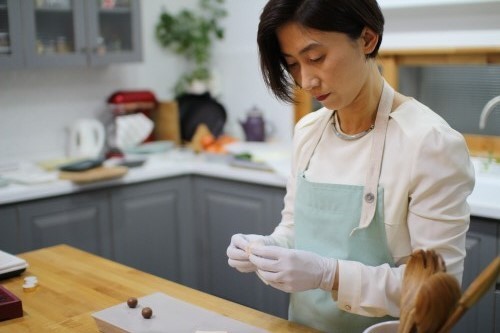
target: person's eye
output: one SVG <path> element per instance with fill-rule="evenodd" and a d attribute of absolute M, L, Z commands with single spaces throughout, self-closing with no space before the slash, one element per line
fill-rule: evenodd
<path fill-rule="evenodd" d="M 288 69 L 292 69 L 296 67 L 297 65 L 297 63 L 288 63 L 287 65 Z"/>
<path fill-rule="evenodd" d="M 324 56 L 321 56 L 317 57 L 311 57 L 309 60 L 310 62 L 315 63 L 322 61 L 324 58 Z"/>

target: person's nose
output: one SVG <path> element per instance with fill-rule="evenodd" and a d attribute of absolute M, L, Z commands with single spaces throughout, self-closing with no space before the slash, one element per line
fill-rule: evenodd
<path fill-rule="evenodd" d="M 302 77 L 302 88 L 305 90 L 311 90 L 318 86 L 320 82 L 318 78 L 311 73 L 309 73 L 306 71 L 302 71 L 301 75 Z"/>

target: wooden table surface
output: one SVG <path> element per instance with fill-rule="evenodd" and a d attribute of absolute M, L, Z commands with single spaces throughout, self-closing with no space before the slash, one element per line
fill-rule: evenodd
<path fill-rule="evenodd" d="M 173 297 L 272 332 L 317 332 L 312 329 L 295 324 L 282 319 L 172 282 L 65 245 L 60 245 L 17 255 L 28 262 L 29 268 L 20 276 L 1 281 L 0 283 L 22 300 L 24 313 L 23 317 L 0 322 L 0 333 L 33 332 L 83 332 L 87 333 L 98 332 L 97 326 L 90 314 L 126 301 L 130 297 L 141 297 L 157 292 L 162 292 Z M 24 292 L 22 286 L 24 277 L 29 275 L 36 275 L 40 284 L 35 292 Z"/>

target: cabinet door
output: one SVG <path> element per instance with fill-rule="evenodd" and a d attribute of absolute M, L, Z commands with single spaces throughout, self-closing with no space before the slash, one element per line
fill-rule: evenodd
<path fill-rule="evenodd" d="M 186 246 L 192 251 L 195 245 L 192 240 L 189 240 L 194 230 L 187 230 L 192 220 L 186 214 L 189 210 L 190 185 L 188 176 L 175 179 L 160 180 L 134 185 L 130 185 L 112 191 L 112 213 L 113 243 L 115 260 L 124 264 L 173 281 L 182 282 L 184 268 L 179 260 L 188 260 L 193 263 L 192 254 L 183 252 L 182 246 Z"/>
<path fill-rule="evenodd" d="M 8 252 L 12 254 L 16 254 L 20 252 L 20 241 L 18 229 L 17 216 L 17 211 L 15 206 L 8 206 L 4 207 L 0 207 L 0 250 Z"/>
<path fill-rule="evenodd" d="M 90 48 L 90 63 L 94 65 L 99 65 L 120 62 L 142 61 L 142 56 L 140 10 L 140 5 L 139 0 L 118 0 L 114 1 L 100 0 L 90 0 L 88 3 L 88 44 Z"/>
<path fill-rule="evenodd" d="M 254 273 L 241 273 L 228 265 L 226 251 L 232 235 L 237 233 L 265 235 L 271 233 L 280 220 L 280 213 L 281 207 L 277 208 L 275 204 L 280 201 L 275 197 L 283 198 L 284 190 L 276 188 L 210 178 L 196 178 L 195 183 L 196 202 L 195 207 L 195 218 L 201 231 L 203 281 L 201 290 L 235 302 L 277 315 L 286 317 L 288 298 L 287 294 L 265 285 Z"/>
<path fill-rule="evenodd" d="M 21 9 L 19 0 L 0 0 L 0 69 L 9 69 L 21 67 L 23 63 L 22 41 L 21 20 Z"/>
<path fill-rule="evenodd" d="M 497 289 L 495 293 L 495 312 L 494 310 L 495 316 L 495 323 L 494 332 L 500 332 L 500 284 L 497 284 Z"/>
<path fill-rule="evenodd" d="M 28 67 L 82 66 L 87 64 L 87 53 L 85 36 L 84 7 L 84 1 L 78 0 L 24 0 L 22 3 L 24 29 L 24 47 L 26 55 L 26 63 Z"/>
<path fill-rule="evenodd" d="M 465 290 L 470 284 L 480 273 L 494 259 L 497 254 L 496 245 L 496 238 L 498 222 L 490 219 L 471 217 L 471 224 L 467 236 L 466 243 L 467 255 L 465 260 L 465 264 L 462 285 L 462 290 Z M 452 331 L 455 333 L 478 332 L 495 332 L 493 327 L 494 323 L 494 316 L 495 298 L 494 294 L 495 286 L 492 286 L 488 292 L 472 307 L 468 310 Z"/>
<path fill-rule="evenodd" d="M 110 238 L 109 205 L 107 193 L 90 191 L 82 194 L 67 195 L 62 197 L 41 200 L 33 202 L 19 204 L 19 214 L 22 237 L 21 242 L 23 252 L 64 243 L 101 256 L 110 257 Z"/>

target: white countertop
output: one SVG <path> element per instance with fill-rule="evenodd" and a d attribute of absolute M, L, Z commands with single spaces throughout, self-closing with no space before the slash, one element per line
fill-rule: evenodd
<path fill-rule="evenodd" d="M 150 156 L 148 160 L 142 167 L 131 168 L 125 176 L 119 179 L 98 182 L 86 185 L 78 185 L 68 181 L 60 180 L 34 185 L 11 184 L 0 189 L 0 205 L 6 205 L 31 200 L 79 192 L 85 190 L 103 188 L 107 188 L 114 185 L 131 184 L 156 179 L 186 175 L 200 175 L 277 187 L 286 187 L 286 169 L 277 170 L 276 172 L 255 170 L 231 166 L 221 157 L 213 158 L 205 155 L 193 156 L 183 156 L 174 152 Z M 468 199 L 471 210 L 471 215 L 496 219 L 500 219 L 500 174 L 490 174 L 480 171 L 480 164 L 476 162 L 476 185 L 472 194 Z"/>
<path fill-rule="evenodd" d="M 141 167 L 130 168 L 127 174 L 122 178 L 81 185 L 76 184 L 66 180 L 58 180 L 37 184 L 24 184 L 12 183 L 5 187 L 0 188 L 0 205 L 8 204 L 77 192 L 92 189 L 107 188 L 114 185 L 131 184 L 156 179 L 186 175 L 203 175 L 264 185 L 280 187 L 286 187 L 286 176 L 275 172 L 255 170 L 231 166 L 224 161 L 224 157 L 211 157 L 204 155 L 185 157 L 174 156 L 172 152 L 150 156 L 147 162 Z"/>

